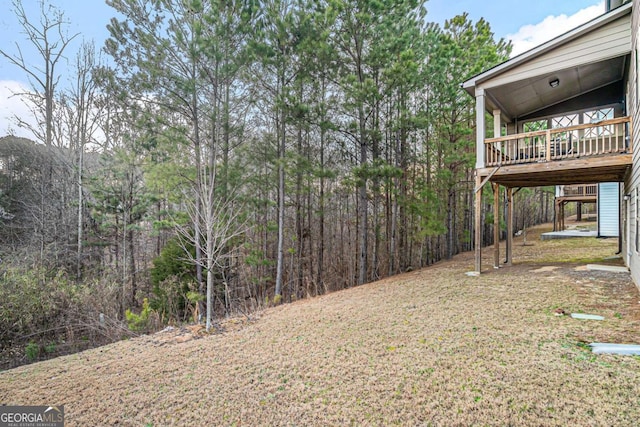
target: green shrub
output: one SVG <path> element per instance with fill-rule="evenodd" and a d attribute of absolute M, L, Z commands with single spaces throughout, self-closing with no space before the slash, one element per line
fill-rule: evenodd
<path fill-rule="evenodd" d="M 44 348 L 44 349 L 47 354 L 51 354 L 55 352 L 56 350 L 56 344 L 54 343 L 48 343 Z"/>
<path fill-rule="evenodd" d="M 188 309 L 191 314 L 193 323 L 198 323 L 198 314 L 201 316 L 205 313 L 198 313 L 196 309 L 198 303 L 204 301 L 205 296 L 197 292 L 193 291 L 189 291 L 186 295 L 186 300 L 188 303 Z"/>
<path fill-rule="evenodd" d="M 168 241 L 161 251 L 159 256 L 153 260 L 153 266 L 151 270 L 151 279 L 155 288 L 168 278 L 175 277 L 180 281 L 193 281 L 195 274 L 195 270 L 194 263 L 189 260 L 189 254 L 186 253 L 178 238 L 173 238 Z M 195 249 L 189 248 L 191 258 L 195 258 Z"/>
<path fill-rule="evenodd" d="M 158 257 L 153 260 L 153 267 L 151 271 L 151 278 L 153 285 L 153 296 L 150 302 L 151 306 L 161 317 L 165 321 L 176 320 L 181 321 L 185 320 L 190 310 L 191 303 L 186 296 L 195 286 L 195 268 L 193 262 L 189 261 L 185 252 L 178 239 L 174 238 L 168 241 Z"/>
<path fill-rule="evenodd" d="M 25 350 L 25 354 L 27 358 L 28 361 L 32 362 L 38 359 L 40 353 L 40 349 L 39 345 L 34 342 L 29 342 L 26 347 Z"/>
<path fill-rule="evenodd" d="M 157 323 L 157 314 L 151 307 L 147 298 L 144 297 L 142 311 L 138 314 L 133 313 L 129 308 L 125 312 L 125 317 L 130 330 L 138 332 L 144 332 L 152 330 Z"/>

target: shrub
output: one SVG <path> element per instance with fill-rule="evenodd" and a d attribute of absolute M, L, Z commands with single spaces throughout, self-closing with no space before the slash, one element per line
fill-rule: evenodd
<path fill-rule="evenodd" d="M 125 312 L 125 316 L 129 329 L 138 332 L 146 332 L 156 329 L 159 323 L 157 312 L 152 309 L 147 298 L 144 297 L 142 311 L 138 314 L 133 313 L 129 308 Z"/>
<path fill-rule="evenodd" d="M 29 362 L 32 362 L 38 359 L 40 353 L 40 349 L 39 345 L 34 342 L 29 342 L 25 348 L 25 354 Z"/>
<path fill-rule="evenodd" d="M 13 342 L 21 337 L 38 335 L 43 331 L 50 330 L 57 327 L 62 327 L 68 312 L 70 308 L 80 305 L 80 293 L 77 285 L 67 280 L 66 276 L 61 271 L 54 275 L 49 275 L 41 268 L 32 268 L 23 270 L 15 268 L 9 268 L 2 273 L 0 291 L 0 349 L 12 345 Z"/>
<path fill-rule="evenodd" d="M 153 260 L 153 267 L 151 270 L 151 279 L 155 288 L 168 278 L 175 277 L 180 281 L 192 281 L 195 275 L 195 268 L 193 262 L 189 261 L 187 256 L 178 238 L 173 238 L 168 241 L 161 251 L 159 256 Z M 192 257 L 195 257 L 195 249 L 193 249 Z"/>
<path fill-rule="evenodd" d="M 44 348 L 45 352 L 48 354 L 53 354 L 56 350 L 56 344 L 54 343 L 48 343 Z"/>
<path fill-rule="evenodd" d="M 174 238 L 169 241 L 162 250 L 160 256 L 153 260 L 153 267 L 151 271 L 151 278 L 153 285 L 153 297 L 150 302 L 151 306 L 165 321 L 176 320 L 181 321 L 186 319 L 192 303 L 187 297 L 188 293 L 193 291 L 195 279 L 195 268 L 192 262 L 188 261 L 185 252 L 178 239 Z"/>
<path fill-rule="evenodd" d="M 197 313 L 197 307 L 198 303 L 204 301 L 205 297 L 199 293 L 193 291 L 189 291 L 186 295 L 186 300 L 190 306 L 188 308 L 191 314 L 194 324 L 199 322 L 198 316 L 199 317 L 205 314 L 203 313 Z"/>
<path fill-rule="evenodd" d="M 50 271 L 41 266 L 9 267 L 0 270 L 0 370 L 48 357 L 75 352 L 98 345 L 116 341 L 132 334 L 123 328 L 124 323 L 119 320 L 122 310 L 120 305 L 122 288 L 117 279 L 106 274 L 97 279 L 81 284 L 67 278 L 65 272 L 60 270 Z"/>

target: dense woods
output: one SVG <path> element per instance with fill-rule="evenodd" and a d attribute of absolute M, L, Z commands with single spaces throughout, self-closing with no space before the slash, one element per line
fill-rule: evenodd
<path fill-rule="evenodd" d="M 2 352 L 30 345 L 35 356 L 68 346 L 114 339 L 126 333 L 119 324 L 128 319 L 130 327 L 144 329 L 166 323 L 200 320 L 215 328 L 215 318 L 253 311 L 262 306 L 331 292 L 428 265 L 471 248 L 473 200 L 474 101 L 459 88 L 461 81 L 508 58 L 511 44 L 494 38 L 487 21 L 471 22 L 466 15 L 452 17 L 443 27 L 428 22 L 427 4 L 413 0 L 265 0 L 202 1 L 198 0 L 107 0 L 115 15 L 108 27 L 111 35 L 101 50 L 85 43 L 77 54 L 68 50 L 64 12 L 41 7 L 47 23 L 14 7 L 23 24 L 35 29 L 28 42 L 40 47 L 46 41 L 55 55 L 43 55 L 39 64 L 28 64 L 12 52 L 1 52 L 32 77 L 34 96 L 42 96 L 42 110 L 33 111 L 41 127 L 32 129 L 36 142 L 9 136 L 0 139 L 0 273 L 2 277 L 0 324 Z M 552 194 L 522 190 L 517 196 L 516 226 L 551 219 Z M 49 60 L 72 57 L 64 70 L 60 64 L 42 76 Z M 491 194 L 486 194 L 486 224 L 492 224 Z M 487 226 L 485 243 L 489 243 L 493 232 Z"/>

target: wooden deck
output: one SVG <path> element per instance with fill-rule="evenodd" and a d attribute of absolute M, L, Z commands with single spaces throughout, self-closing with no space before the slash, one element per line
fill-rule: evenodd
<path fill-rule="evenodd" d="M 622 181 L 632 162 L 633 148 L 629 139 L 631 123 L 630 117 L 621 117 L 596 123 L 510 135 L 497 138 L 489 138 L 485 140 L 485 168 L 478 170 L 478 176 L 486 177 L 492 174 L 491 181 L 508 187 L 527 187 L 553 185 L 584 184 Z"/>
<path fill-rule="evenodd" d="M 565 207 L 567 203 L 597 203 L 598 195 L 598 184 L 589 184 L 587 185 L 567 185 L 562 187 L 560 195 L 555 197 L 554 209 L 555 215 L 554 232 L 562 231 L 565 230 Z M 578 208 L 578 216 L 580 219 L 580 208 Z"/>
<path fill-rule="evenodd" d="M 569 185 L 562 188 L 560 197 L 581 197 L 585 196 L 587 197 L 591 196 L 593 197 L 597 197 L 598 190 L 598 186 L 594 184 L 590 184 L 588 185 Z"/>
<path fill-rule="evenodd" d="M 587 185 L 569 185 L 563 186 L 561 194 L 555 197 L 556 202 L 578 202 L 593 203 L 597 202 L 598 190 L 598 184 L 589 184 Z"/>

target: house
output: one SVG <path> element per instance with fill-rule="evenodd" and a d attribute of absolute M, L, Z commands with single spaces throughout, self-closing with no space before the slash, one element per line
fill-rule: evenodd
<path fill-rule="evenodd" d="M 489 184 L 494 188 L 496 232 L 494 252 L 494 267 L 498 267 L 500 262 L 498 238 L 500 215 L 498 208 L 502 190 L 506 192 L 507 207 L 505 221 L 507 225 L 506 263 L 511 265 L 513 244 L 513 194 L 518 188 L 557 185 L 607 184 L 619 188 L 617 202 L 611 198 L 600 203 L 606 209 L 614 208 L 618 213 L 622 253 L 636 283 L 640 285 L 640 167 L 639 126 L 633 126 L 640 117 L 640 87 L 637 83 L 640 66 L 640 6 L 635 5 L 637 1 L 607 0 L 605 13 L 589 22 L 465 81 L 461 86 L 476 100 L 476 141 L 475 270 L 481 272 L 481 189 Z"/>

